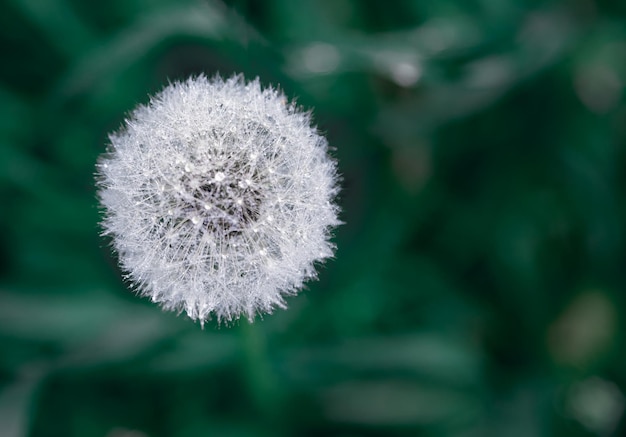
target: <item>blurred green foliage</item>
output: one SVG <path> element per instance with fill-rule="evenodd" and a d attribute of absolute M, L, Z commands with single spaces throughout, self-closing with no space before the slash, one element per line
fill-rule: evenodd
<path fill-rule="evenodd" d="M 293 0 L 235 1 L 115 0 L 103 3 L 74 0 L 8 0 L 0 6 L 0 296 L 0 433 L 1 437 L 96 436 L 116 437 L 281 436 L 625 436 L 626 351 L 624 334 L 626 267 L 626 3 L 619 1 L 448 0 L 426 1 Z M 107 241 L 100 239 L 93 176 L 95 160 L 129 111 L 169 81 L 200 73 L 241 73 L 279 87 L 305 107 L 313 108 L 315 119 L 334 149 L 343 176 L 341 202 L 345 224 L 336 233 L 337 257 L 321 269 L 320 279 L 274 314 L 225 328 L 210 322 L 204 330 L 186 318 L 170 314 L 128 292 Z"/>

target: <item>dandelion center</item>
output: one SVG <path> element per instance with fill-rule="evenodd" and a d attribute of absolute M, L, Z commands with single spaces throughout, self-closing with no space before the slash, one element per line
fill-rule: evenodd
<path fill-rule="evenodd" d="M 161 198 L 154 200 L 159 204 L 179 206 L 174 219 L 169 222 L 172 227 L 180 227 L 182 222 L 190 222 L 193 226 L 228 238 L 239 234 L 259 219 L 263 203 L 267 197 L 262 187 L 266 187 L 271 173 L 262 160 L 241 154 L 242 141 L 230 132 L 223 134 L 213 131 L 211 135 L 198 135 L 201 139 L 181 146 L 184 155 L 165 170 L 165 176 L 156 184 L 165 185 L 170 181 L 171 189 L 161 190 Z M 259 142 L 272 143 L 272 137 L 256 138 Z"/>
<path fill-rule="evenodd" d="M 222 171 L 216 171 L 213 176 L 203 175 L 188 180 L 188 189 L 193 199 L 189 204 L 189 212 L 195 212 L 199 220 L 196 224 L 204 226 L 208 231 L 229 235 L 235 235 L 240 233 L 247 227 L 258 220 L 264 196 L 258 184 L 265 178 L 257 171 L 251 171 L 242 163 L 236 163 L 229 169 L 228 176 Z"/>

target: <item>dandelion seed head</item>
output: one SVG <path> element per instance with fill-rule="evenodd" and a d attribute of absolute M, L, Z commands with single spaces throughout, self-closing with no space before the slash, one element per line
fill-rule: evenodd
<path fill-rule="evenodd" d="M 241 75 L 225 79 L 200 76 L 171 84 L 145 104 L 134 110 L 120 131 L 110 136 L 110 148 L 98 163 L 99 198 L 104 209 L 103 233 L 109 235 L 128 279 L 140 293 L 169 310 L 184 311 L 192 318 L 203 322 L 215 315 L 220 321 L 230 321 L 243 315 L 252 320 L 257 313 L 271 312 L 275 307 L 284 307 L 284 296 L 297 293 L 306 280 L 315 277 L 314 264 L 332 256 L 334 247 L 330 241 L 332 229 L 339 224 L 334 199 L 338 191 L 336 165 L 329 156 L 327 142 L 311 124 L 310 115 L 287 103 L 284 96 L 273 88 L 262 88 L 258 79 L 246 83 Z"/>

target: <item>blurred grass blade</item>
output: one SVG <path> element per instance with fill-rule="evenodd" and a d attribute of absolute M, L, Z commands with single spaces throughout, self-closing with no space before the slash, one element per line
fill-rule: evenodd
<path fill-rule="evenodd" d="M 230 31 L 222 14 L 215 8 L 208 4 L 196 5 L 183 4 L 167 10 L 163 10 L 141 18 L 130 27 L 108 41 L 96 47 L 94 51 L 82 58 L 78 62 L 60 81 L 51 94 L 53 100 L 64 99 L 87 90 L 99 83 L 105 78 L 112 76 L 138 62 L 160 43 L 172 36 L 195 36 L 214 40 L 218 40 L 229 35 Z"/>
<path fill-rule="evenodd" d="M 41 380 L 41 375 L 35 374 L 23 378 L 4 388 L 0 393 L 0 435 L 3 437 L 27 437 L 29 434 L 30 422 L 33 415 L 32 410 L 34 406 L 37 389 Z"/>
<path fill-rule="evenodd" d="M 12 0 L 13 5 L 17 8 L 46 35 L 47 40 L 61 53 L 70 57 L 77 56 L 96 43 L 96 38 L 94 34 L 75 12 L 67 0 Z"/>

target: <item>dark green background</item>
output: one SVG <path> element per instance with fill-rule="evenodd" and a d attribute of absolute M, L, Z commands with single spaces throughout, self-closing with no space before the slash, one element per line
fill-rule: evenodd
<path fill-rule="evenodd" d="M 373 0 L 153 1 L 6 0 L 0 10 L 0 437 L 393 436 L 625 436 L 626 354 L 624 332 L 626 269 L 626 3 L 579 0 L 556 2 L 500 0 L 377 1 Z M 320 269 L 320 278 L 274 314 L 224 327 L 209 321 L 204 330 L 185 317 L 166 312 L 128 291 L 106 240 L 100 238 L 93 175 L 97 156 L 105 150 L 108 133 L 120 127 L 126 113 L 170 81 L 201 73 L 241 73 L 281 87 L 289 97 L 314 110 L 315 121 L 328 138 L 343 176 L 341 197 L 343 226 L 336 231 L 337 256 Z"/>

